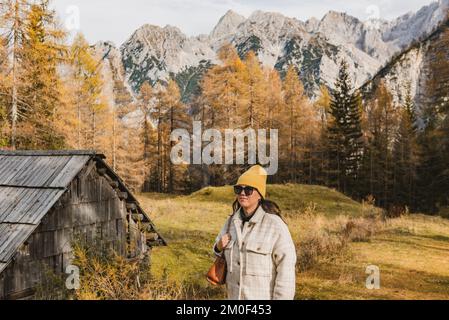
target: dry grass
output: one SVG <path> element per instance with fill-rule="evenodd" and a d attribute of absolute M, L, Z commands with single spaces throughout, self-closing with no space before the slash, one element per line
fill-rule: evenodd
<path fill-rule="evenodd" d="M 75 290 L 68 290 L 65 285 L 66 275 L 58 275 L 48 269 L 45 280 L 38 288 L 34 299 L 43 300 L 129 300 L 184 300 L 189 299 L 210 298 L 207 291 L 191 283 L 183 282 L 179 283 L 170 279 L 166 275 L 156 278 L 152 276 L 147 261 L 139 259 L 129 260 L 124 258 L 113 251 L 95 246 L 87 246 L 76 242 L 73 246 L 74 259 L 72 263 L 80 269 L 79 282 L 80 287 Z"/>
<path fill-rule="evenodd" d="M 350 252 L 350 243 L 368 241 L 378 232 L 383 228 L 383 224 L 379 210 L 364 215 L 360 217 L 338 216 L 332 219 L 316 212 L 316 205 L 312 202 L 299 216 L 300 229 L 299 238 L 296 243 L 298 262 L 298 270 L 303 272 L 312 268 L 321 263 L 326 263 L 333 262 L 347 258 Z"/>
<path fill-rule="evenodd" d="M 335 191 L 323 187 L 286 185 L 269 187 L 270 198 L 279 203 L 297 247 L 298 257 L 297 299 L 449 299 L 449 221 L 443 218 L 418 215 L 405 215 L 395 219 L 385 219 L 382 212 L 367 202 L 360 204 Z M 159 230 L 169 242 L 169 247 L 154 248 L 152 259 L 152 272 L 156 278 L 165 277 L 180 286 L 188 284 L 197 288 L 192 299 L 225 299 L 224 289 L 209 286 L 204 276 L 214 258 L 211 251 L 214 239 L 230 211 L 230 205 L 233 199 L 231 187 L 207 188 L 187 197 L 175 197 L 153 194 L 140 194 L 139 199 L 148 210 Z M 369 290 L 365 288 L 366 268 L 369 264 L 379 266 L 381 273 L 381 290 Z"/>
<path fill-rule="evenodd" d="M 393 219 L 387 220 L 368 241 L 350 243 L 351 258 L 331 263 L 323 263 L 305 272 L 298 278 L 302 280 L 298 285 L 298 299 L 305 299 L 449 299 L 449 271 L 447 267 L 449 260 L 449 221 L 443 218 L 420 215 L 411 215 Z M 366 277 L 365 268 L 369 265 L 375 265 L 380 268 L 381 276 L 381 290 L 367 290 L 364 285 Z"/>

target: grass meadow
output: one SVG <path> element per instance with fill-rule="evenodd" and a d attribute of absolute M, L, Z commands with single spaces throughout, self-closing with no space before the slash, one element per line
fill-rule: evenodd
<path fill-rule="evenodd" d="M 416 214 L 405 214 L 398 218 L 390 219 L 384 217 L 382 211 L 368 203 L 358 203 L 336 191 L 324 187 L 287 184 L 268 186 L 269 198 L 279 204 L 296 245 L 298 258 L 296 299 L 449 299 L 449 220 L 439 217 Z M 214 259 L 211 248 L 218 233 L 231 211 L 231 205 L 234 198 L 231 187 L 209 187 L 187 196 L 178 196 L 155 194 L 139 194 L 139 201 L 150 214 L 159 231 L 168 242 L 169 246 L 152 249 L 151 274 L 173 288 L 183 288 L 176 292 L 183 292 L 182 298 L 193 299 L 225 299 L 224 288 L 211 287 L 204 278 Z M 380 272 L 380 290 L 370 290 L 366 288 L 366 268 L 371 265 L 379 266 Z"/>

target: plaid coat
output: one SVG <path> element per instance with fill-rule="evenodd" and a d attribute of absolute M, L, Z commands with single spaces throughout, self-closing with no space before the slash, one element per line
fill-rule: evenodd
<path fill-rule="evenodd" d="M 224 250 L 228 270 L 226 281 L 228 299 L 233 300 L 290 300 L 294 298 L 295 292 L 295 278 L 296 250 L 287 226 L 278 215 L 269 214 L 259 207 L 252 219 L 242 227 L 242 220 L 238 211 L 232 218 L 230 227 L 231 241 Z M 226 231 L 227 224 L 230 218 L 228 220 L 215 240 L 214 251 L 216 255 L 224 254 L 217 251 L 216 245 Z"/>

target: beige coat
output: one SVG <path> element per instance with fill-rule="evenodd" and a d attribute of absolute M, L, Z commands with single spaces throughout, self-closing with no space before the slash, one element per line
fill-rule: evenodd
<path fill-rule="evenodd" d="M 227 263 L 227 276 L 226 283 L 228 299 L 233 300 L 290 300 L 294 298 L 295 292 L 295 278 L 296 250 L 287 226 L 278 215 L 268 214 L 260 206 L 252 219 L 242 227 L 242 220 L 238 212 L 233 216 L 230 228 L 231 240 L 224 252 Z M 216 239 L 215 246 L 226 231 L 227 221 Z M 214 252 L 216 256 L 220 254 L 214 245 Z"/>

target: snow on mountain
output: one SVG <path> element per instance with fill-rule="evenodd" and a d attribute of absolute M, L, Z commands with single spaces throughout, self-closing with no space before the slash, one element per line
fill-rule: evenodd
<path fill-rule="evenodd" d="M 145 25 L 140 28 L 122 45 L 120 49 L 127 79 L 136 92 L 144 81 L 149 81 L 153 84 L 160 80 L 167 81 L 171 75 L 180 73 L 185 69 L 190 67 L 199 65 L 201 61 L 216 61 L 216 53 L 212 50 L 207 42 L 197 37 L 188 37 L 181 32 L 178 28 L 171 26 L 160 27 L 151 25 Z"/>
<path fill-rule="evenodd" d="M 300 37 L 304 39 L 311 38 L 305 29 L 303 23 L 295 19 L 286 17 L 280 14 L 268 12 L 255 11 L 244 23 L 240 24 L 234 35 L 228 41 L 234 44 L 242 57 L 243 57 L 251 50 L 257 54 L 263 65 L 270 67 L 274 67 L 279 58 L 284 54 L 285 44 L 288 40 L 294 37 Z"/>
<path fill-rule="evenodd" d="M 216 40 L 214 41 L 219 41 L 228 37 L 232 35 L 237 30 L 238 26 L 247 19 L 243 16 L 238 14 L 231 10 L 229 10 L 219 21 L 210 34 L 210 38 Z"/>
<path fill-rule="evenodd" d="M 362 21 L 345 13 L 330 11 L 320 20 L 312 18 L 304 22 L 278 13 L 257 11 L 246 18 L 230 10 L 219 21 L 209 35 L 202 35 L 195 37 L 188 37 L 177 28 L 172 26 L 161 27 L 150 25 L 145 25 L 138 29 L 119 49 L 126 81 L 135 93 L 146 80 L 153 84 L 159 81 L 165 82 L 172 76 L 180 85 L 184 101 L 188 101 L 198 90 L 198 82 L 210 66 L 218 63 L 217 52 L 224 43 L 233 43 L 242 58 L 251 50 L 256 53 L 262 64 L 277 68 L 283 75 L 289 64 L 295 64 L 309 94 L 313 96 L 321 83 L 332 87 L 338 71 L 338 64 L 342 58 L 348 62 L 354 85 L 360 86 L 371 78 L 396 55 L 415 42 L 427 35 L 443 21 L 449 7 L 449 0 L 441 0 L 424 7 L 416 13 L 409 13 L 391 21 L 376 20 Z M 114 64 L 118 63 L 115 56 Z"/>
<path fill-rule="evenodd" d="M 362 90 L 368 98 L 372 95 L 380 82 L 383 81 L 393 96 L 393 102 L 398 105 L 405 103 L 405 98 L 409 89 L 411 95 L 416 102 L 423 93 L 425 80 L 423 70 L 426 62 L 425 59 L 427 50 L 425 45 L 413 48 L 400 55 L 394 62 L 388 65 L 377 74 L 370 80 L 362 86 Z"/>
<path fill-rule="evenodd" d="M 133 90 L 128 85 L 128 83 L 125 78 L 125 72 L 122 61 L 122 56 L 120 52 L 112 42 L 99 42 L 92 46 L 97 55 L 97 58 L 104 62 L 101 65 L 101 76 L 104 84 L 103 89 L 104 95 L 109 98 L 109 103 L 112 107 L 115 105 L 114 92 L 118 93 L 119 91 L 122 97 L 127 97 L 128 101 L 133 99 Z"/>
<path fill-rule="evenodd" d="M 426 6 L 425 6 L 415 13 L 411 12 L 399 17 L 390 23 L 387 29 L 383 33 L 383 41 L 390 42 L 402 48 L 409 45 L 414 41 L 420 39 L 426 35 L 430 34 L 447 16 L 449 8 L 449 0 L 439 0 L 438 2 L 434 2 Z"/>
<path fill-rule="evenodd" d="M 326 37 L 327 41 L 333 44 L 345 46 L 351 44 L 361 51 L 378 60 L 380 64 L 385 64 L 388 60 L 398 48 L 396 48 L 383 41 L 381 32 L 375 26 L 371 21 L 365 23 L 354 17 L 350 16 L 345 13 L 330 11 L 319 23 L 317 31 Z"/>
<path fill-rule="evenodd" d="M 313 17 L 309 19 L 305 22 L 305 27 L 307 32 L 311 33 L 315 33 L 318 29 L 320 22 L 320 20 L 314 17 Z"/>
<path fill-rule="evenodd" d="M 449 50 L 449 16 L 444 20 L 431 34 L 420 41 L 415 43 L 400 54 L 396 56 L 371 79 L 364 84 L 361 89 L 366 98 L 370 99 L 373 95 L 381 82 L 385 84 L 392 94 L 394 102 L 399 105 L 403 104 L 409 89 L 419 113 L 424 108 L 438 104 L 447 98 L 447 83 L 449 83 Z"/>
<path fill-rule="evenodd" d="M 351 43 L 357 43 L 362 35 L 364 26 L 362 22 L 356 18 L 351 16 L 347 14 L 334 11 L 329 11 L 322 19 L 319 24 L 317 32 L 319 32 L 326 36 L 328 40 L 338 44 Z"/>

